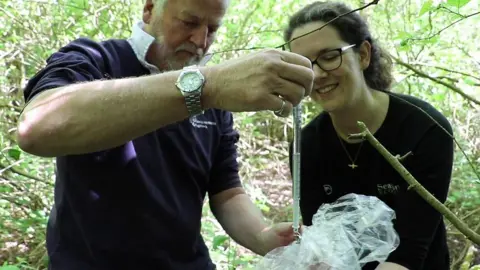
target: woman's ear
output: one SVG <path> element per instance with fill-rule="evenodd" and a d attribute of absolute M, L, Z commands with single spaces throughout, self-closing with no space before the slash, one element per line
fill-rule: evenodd
<path fill-rule="evenodd" d="M 371 56 L 371 51 L 372 47 L 370 42 L 366 40 L 360 45 L 359 51 L 360 61 L 360 65 L 363 71 L 369 67 Z"/>

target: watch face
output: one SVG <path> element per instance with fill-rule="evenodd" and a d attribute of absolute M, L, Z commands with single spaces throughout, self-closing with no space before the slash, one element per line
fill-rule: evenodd
<path fill-rule="evenodd" d="M 189 92 L 197 90 L 202 85 L 203 81 L 200 75 L 194 72 L 188 72 L 190 73 L 185 73 L 181 80 L 180 84 L 181 84 L 183 91 Z"/>

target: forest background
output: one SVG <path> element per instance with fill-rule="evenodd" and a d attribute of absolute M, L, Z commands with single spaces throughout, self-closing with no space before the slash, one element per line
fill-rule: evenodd
<path fill-rule="evenodd" d="M 70 41 L 82 36 L 98 40 L 129 37 L 133 23 L 141 18 L 143 0 L 0 0 L 0 245 L 0 270 L 31 269 L 45 269 L 47 260 L 45 246 L 45 228 L 53 197 L 54 160 L 35 157 L 20 150 L 15 141 L 16 122 L 23 105 L 22 90 L 29 78 L 45 64 L 45 58 Z M 367 19 L 375 36 L 395 58 L 395 92 L 410 94 L 430 102 L 451 121 L 459 145 L 456 149 L 452 184 L 446 205 L 476 232 L 480 233 L 480 163 L 480 60 L 480 2 L 469 0 L 382 0 L 360 12 Z M 255 202 L 271 221 L 292 221 L 291 179 L 288 164 L 288 143 L 292 138 L 292 118 L 277 118 L 271 112 L 235 113 L 235 125 L 242 135 L 239 143 L 241 174 L 245 187 Z M 280 1 L 268 0 L 259 1 L 233 0 L 223 27 L 219 30 L 218 39 L 210 51 L 217 52 L 210 63 L 217 63 L 250 52 L 249 48 L 272 47 L 282 44 L 282 27 L 286 24 L 287 16 L 311 1 L 285 0 Z M 220 269 L 249 269 L 260 259 L 238 245 L 227 236 L 213 216 L 205 202 L 202 233 L 210 248 L 212 257 Z M 447 222 L 449 243 L 452 256 L 452 269 L 480 269 L 480 250 Z M 304 123 L 311 119 L 322 110 L 307 100 L 304 105 Z M 363 0 L 349 0 L 344 2 L 355 8 L 368 4 Z"/>

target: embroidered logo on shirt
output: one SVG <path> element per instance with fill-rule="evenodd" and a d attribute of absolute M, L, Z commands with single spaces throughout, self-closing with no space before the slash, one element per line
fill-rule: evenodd
<path fill-rule="evenodd" d="M 377 184 L 377 190 L 380 195 L 395 194 L 399 192 L 400 188 L 400 186 L 399 185 L 389 184 Z"/>
<path fill-rule="evenodd" d="M 325 185 L 323 185 L 325 193 L 328 195 L 332 194 L 333 190 L 332 186 L 327 184 Z"/>
<path fill-rule="evenodd" d="M 189 120 L 192 126 L 198 128 L 208 128 L 208 126 L 216 126 L 216 123 L 211 121 L 204 121 L 198 120 L 196 115 L 191 117 L 190 118 Z"/>

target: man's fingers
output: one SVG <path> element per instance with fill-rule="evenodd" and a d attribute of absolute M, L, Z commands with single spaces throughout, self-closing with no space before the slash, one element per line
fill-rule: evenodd
<path fill-rule="evenodd" d="M 305 67 L 311 70 L 312 69 L 312 65 L 311 61 L 307 58 L 303 56 L 292 52 L 284 51 L 280 51 L 280 57 L 284 62 L 288 63 Z"/>
<path fill-rule="evenodd" d="M 304 86 L 299 84 L 279 77 L 275 79 L 277 81 L 272 83 L 275 87 L 272 87 L 273 95 L 279 96 L 289 102 L 294 106 L 298 105 L 301 101 L 305 98 L 306 94 Z"/>
<path fill-rule="evenodd" d="M 292 112 L 293 108 L 293 107 L 292 103 L 283 97 L 278 95 L 272 95 L 271 104 L 273 104 L 270 110 L 272 110 L 275 115 L 279 117 L 287 117 Z"/>
<path fill-rule="evenodd" d="M 303 97 L 310 95 L 310 93 L 313 87 L 314 75 L 312 68 L 307 68 L 303 66 L 282 62 L 284 63 L 279 64 L 279 76 L 283 79 L 303 87 L 304 89 Z M 290 89 L 284 89 L 288 91 Z"/>
<path fill-rule="evenodd" d="M 301 55 L 286 51 L 275 50 L 266 52 L 268 53 L 277 54 L 274 58 L 279 57 L 281 61 L 274 61 L 269 64 L 273 64 L 273 68 L 276 72 L 276 75 L 281 77 L 281 78 L 299 85 L 305 89 L 304 96 L 308 96 L 310 93 L 313 86 L 314 76 L 312 65 L 311 61 L 307 58 Z"/>
<path fill-rule="evenodd" d="M 284 71 L 279 74 L 286 79 L 304 86 L 305 90 L 305 96 L 309 95 L 311 91 L 313 86 L 314 74 L 312 66 L 312 62 L 307 58 L 301 55 L 294 53 L 286 51 L 281 51 L 281 59 L 287 64 L 289 64 Z"/>
<path fill-rule="evenodd" d="M 222 72 L 225 76 L 214 75 L 216 79 L 216 83 L 212 84 L 216 97 L 212 98 L 214 100 L 216 108 L 232 111 L 254 111 L 265 110 L 276 111 L 276 115 L 280 117 L 285 117 L 291 114 L 293 107 L 298 105 L 302 99 L 309 95 L 312 88 L 314 77 L 309 59 L 294 53 L 276 50 L 269 50 L 258 53 L 249 55 L 239 59 L 227 61 L 230 64 L 222 64 L 224 68 L 217 68 L 213 70 Z"/>

